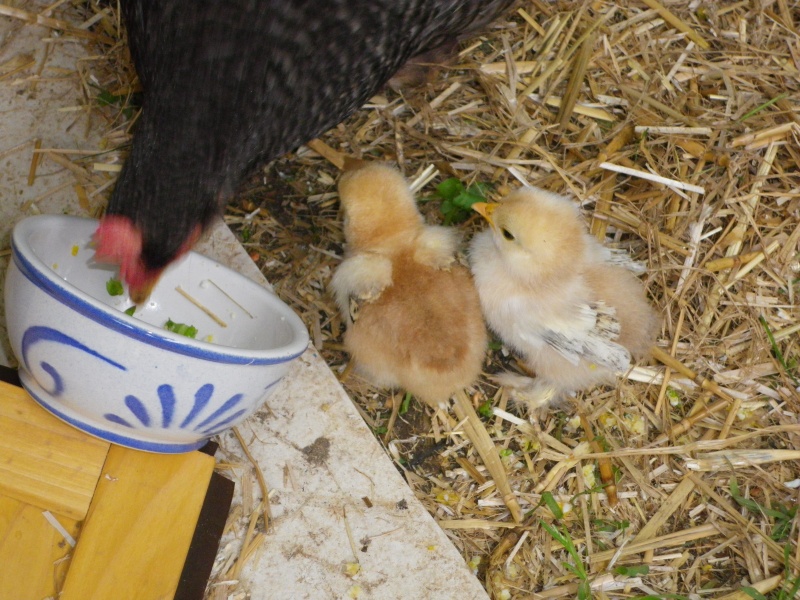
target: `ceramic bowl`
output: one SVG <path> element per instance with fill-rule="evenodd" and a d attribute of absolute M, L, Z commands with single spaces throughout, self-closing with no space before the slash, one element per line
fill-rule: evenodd
<path fill-rule="evenodd" d="M 12 255 L 5 283 L 5 306 L 9 340 L 19 362 L 22 384 L 38 403 L 58 417 L 88 433 L 114 443 L 147 451 L 167 453 L 186 452 L 200 447 L 211 437 L 245 419 L 262 405 L 294 361 L 307 348 L 308 332 L 299 317 L 272 292 L 217 262 L 193 252 L 165 271 L 146 304 L 137 307 L 132 317 L 124 311 L 133 305 L 126 293 L 111 296 L 106 283 L 117 275 L 115 267 L 96 263 L 91 243 L 98 221 L 67 216 L 46 215 L 27 218 L 15 227 L 12 237 Z M 164 329 L 168 320 L 197 328 L 195 339 Z"/>

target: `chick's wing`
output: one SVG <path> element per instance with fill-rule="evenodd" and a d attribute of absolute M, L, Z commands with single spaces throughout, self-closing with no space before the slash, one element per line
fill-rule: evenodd
<path fill-rule="evenodd" d="M 521 337 L 533 343 L 537 338 L 562 356 L 571 363 L 577 366 L 581 360 L 616 371 L 623 371 L 628 368 L 631 358 L 629 351 L 621 345 L 615 342 L 620 332 L 620 325 L 615 315 L 615 310 L 601 302 L 595 302 L 590 304 L 578 304 L 544 317 L 535 324 L 532 319 L 518 323 Z M 527 312 L 531 315 L 537 313 Z"/>
<path fill-rule="evenodd" d="M 331 282 L 340 311 L 354 322 L 359 304 L 376 300 L 386 288 L 392 284 L 392 262 L 387 256 L 371 253 L 359 253 L 344 260 L 335 272 Z"/>
<path fill-rule="evenodd" d="M 416 240 L 414 254 L 414 259 L 421 264 L 437 269 L 449 269 L 455 262 L 455 256 L 457 248 L 458 238 L 455 228 L 436 226 L 425 226 L 420 232 Z"/>

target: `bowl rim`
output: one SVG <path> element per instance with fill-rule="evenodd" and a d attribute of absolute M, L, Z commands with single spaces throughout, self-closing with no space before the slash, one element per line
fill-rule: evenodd
<path fill-rule="evenodd" d="M 282 347 L 266 350 L 246 349 L 219 345 L 191 338 L 163 329 L 157 328 L 97 300 L 61 277 L 40 258 L 35 253 L 28 240 L 30 234 L 58 223 L 63 227 L 65 222 L 72 222 L 75 226 L 96 229 L 99 220 L 69 215 L 37 215 L 27 217 L 17 223 L 13 229 L 11 242 L 13 263 L 32 284 L 56 300 L 85 317 L 118 333 L 161 349 L 183 355 L 219 363 L 265 365 L 285 363 L 299 356 L 308 348 L 309 334 L 300 316 L 273 292 L 227 266 L 197 252 L 190 252 L 196 259 L 220 266 L 240 280 L 241 285 L 249 286 L 254 292 L 264 295 L 267 301 L 289 327 L 292 333 L 292 340 Z"/>

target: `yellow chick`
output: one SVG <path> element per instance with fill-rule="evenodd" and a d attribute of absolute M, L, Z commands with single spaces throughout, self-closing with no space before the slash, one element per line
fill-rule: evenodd
<path fill-rule="evenodd" d="M 344 174 L 339 182 L 339 192 L 344 214 L 344 231 L 347 243 L 346 257 L 334 273 L 331 284 L 340 310 L 347 324 L 344 343 L 358 371 L 378 387 L 401 387 L 434 407 L 442 406 L 457 391 L 471 384 L 480 374 L 487 344 L 487 335 L 476 290 L 468 269 L 456 263 L 457 233 L 451 228 L 425 225 L 406 181 L 399 172 L 382 164 L 370 164 Z"/>
<path fill-rule="evenodd" d="M 587 233 L 583 220 L 575 204 L 565 197 L 536 188 L 524 188 L 513 192 L 500 203 L 479 203 L 472 206 L 488 221 L 490 227 L 473 238 L 469 250 L 470 264 L 487 323 L 506 345 L 521 356 L 528 368 L 536 374 L 535 380 L 506 373 L 497 378 L 500 383 L 508 386 L 533 409 L 545 406 L 551 401 L 563 399 L 567 394 L 599 384 L 613 382 L 617 373 L 628 370 L 632 358 L 646 355 L 654 340 L 659 319 L 647 300 L 642 285 L 633 273 L 637 266 L 626 254 L 608 249 Z"/>

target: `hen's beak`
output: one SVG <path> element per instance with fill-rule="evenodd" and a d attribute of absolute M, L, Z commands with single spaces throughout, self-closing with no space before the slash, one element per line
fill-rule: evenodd
<path fill-rule="evenodd" d="M 486 203 L 480 202 L 472 204 L 471 208 L 485 218 L 488 223 L 492 226 L 494 226 L 494 224 L 491 216 L 499 204 L 495 203 Z"/>

